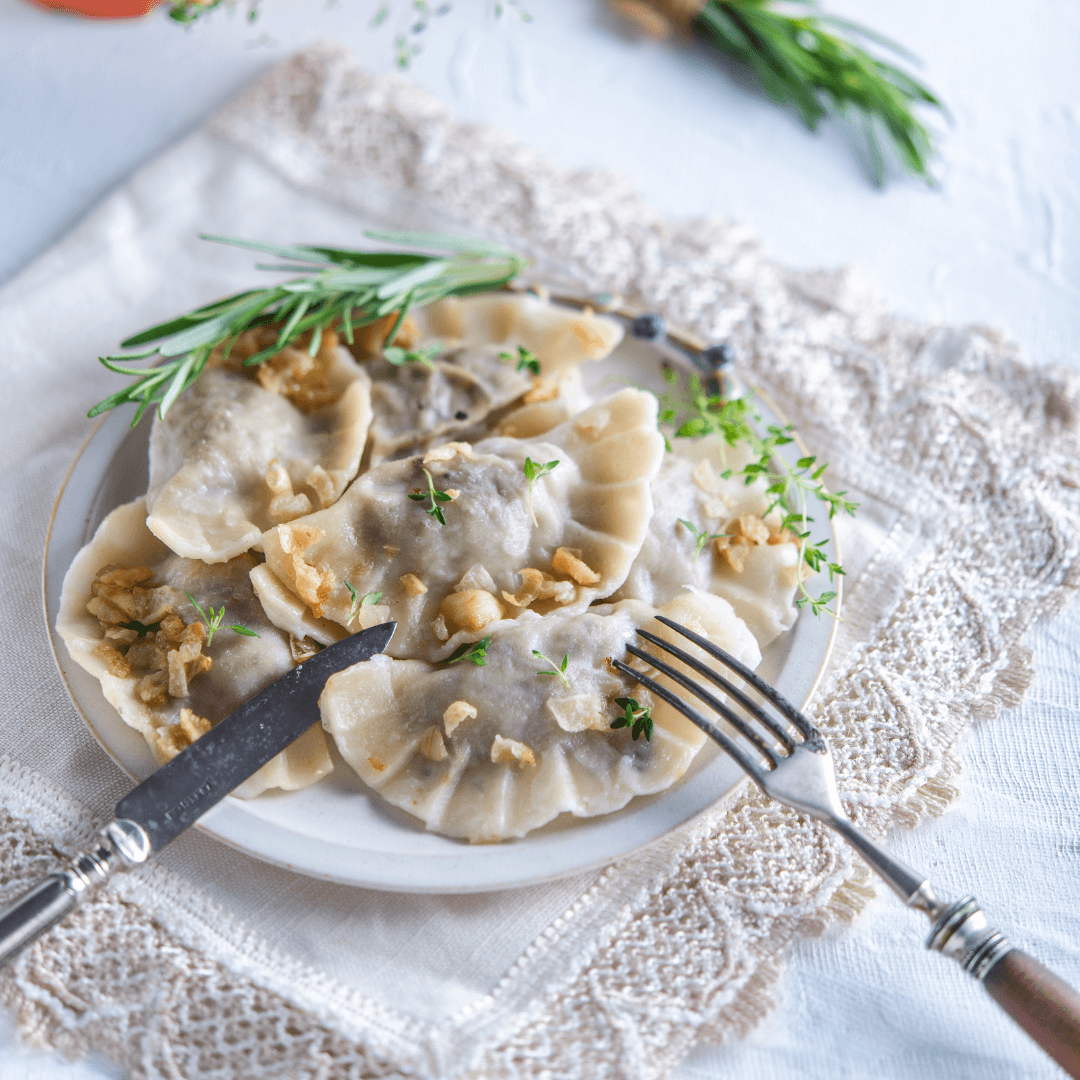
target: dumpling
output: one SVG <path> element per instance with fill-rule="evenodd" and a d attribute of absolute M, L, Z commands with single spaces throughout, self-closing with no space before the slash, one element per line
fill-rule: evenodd
<path fill-rule="evenodd" d="M 328 332 L 314 359 L 301 348 L 286 349 L 261 366 L 238 370 L 243 355 L 255 353 L 260 343 L 259 332 L 249 331 L 234 348 L 227 365 L 212 366 L 176 401 L 163 419 L 155 418 L 151 439 L 147 526 L 178 555 L 213 563 L 224 562 L 256 546 L 265 529 L 333 504 L 358 471 L 371 419 L 370 378 Z"/>
<path fill-rule="evenodd" d="M 330 677 L 319 702 L 323 723 L 345 759 L 361 778 L 392 804 L 416 816 L 432 831 L 481 843 L 519 837 L 564 813 L 584 817 L 616 811 L 634 796 L 664 790 L 681 777 L 706 737 L 665 702 L 652 702 L 648 693 L 606 663 L 607 657 L 624 658 L 626 644 L 635 639 L 635 628 L 646 627 L 672 641 L 674 633 L 653 619 L 656 610 L 633 600 L 575 615 L 525 616 L 493 625 L 484 667 L 466 661 L 442 666 L 381 656 Z M 724 599 L 689 592 L 666 607 L 663 613 L 691 627 L 753 667 L 761 660 L 753 636 Z M 609 726 L 623 712 L 613 701 L 628 696 L 651 708 L 654 726 L 651 740 L 632 741 L 627 730 Z M 564 676 L 543 673 L 561 668 L 563 656 L 569 657 Z M 700 651 L 680 637 L 679 645 L 700 656 Z"/>
<path fill-rule="evenodd" d="M 495 345 L 512 352 L 520 346 L 532 352 L 540 361 L 542 378 L 551 378 L 584 362 L 605 359 L 622 340 L 623 330 L 619 322 L 609 317 L 558 305 L 538 296 L 496 293 L 487 295 L 463 298 L 449 297 L 413 312 L 412 317 L 422 340 L 437 340 L 447 345 Z"/>
<path fill-rule="evenodd" d="M 371 363 L 367 369 L 373 378 L 372 395 L 373 417 L 369 461 L 373 465 L 389 458 L 403 457 L 426 449 L 435 443 L 457 438 L 469 440 L 494 413 L 531 391 L 535 378 L 527 372 L 518 372 L 513 363 L 498 359 L 498 347 L 457 348 L 433 360 L 430 367 L 414 362 L 395 367 L 385 361 Z"/>
<path fill-rule="evenodd" d="M 740 469 L 749 459 L 749 451 L 743 446 L 721 448 L 713 438 L 677 442 L 674 452 L 668 453 L 652 485 L 654 511 L 645 541 L 615 599 L 635 598 L 657 606 L 668 602 L 690 585 L 728 599 L 763 648 L 792 625 L 798 613 L 793 601 L 799 581 L 800 559 L 794 536 L 781 530 L 778 513 L 766 514 L 770 500 L 763 480 L 748 486 L 740 476 L 725 480 L 720 474 L 727 469 Z M 684 523 L 689 522 L 700 535 L 720 537 L 698 546 L 698 538 Z"/>
<path fill-rule="evenodd" d="M 177 556 L 147 530 L 144 499 L 140 499 L 112 511 L 72 563 L 63 585 L 57 629 L 73 659 L 100 681 L 104 695 L 125 722 L 143 735 L 161 764 L 314 651 L 314 646 L 277 629 L 265 615 L 248 579 L 256 561 L 248 553 L 214 566 Z M 272 786 L 292 790 L 312 784 L 333 769 L 322 730 L 316 724 L 233 793 L 249 798 Z M 225 624 L 216 630 L 208 646 L 206 627 L 185 592 L 197 599 L 204 610 L 225 608 Z M 243 636 L 226 628 L 233 624 L 244 625 L 259 636 Z"/>
<path fill-rule="evenodd" d="M 489 622 L 524 611 L 581 610 L 619 588 L 640 548 L 652 513 L 651 481 L 663 458 L 663 441 L 656 427 L 656 398 L 629 388 L 599 403 L 535 441 L 496 436 L 476 444 L 447 443 L 421 456 L 379 464 L 358 478 L 335 507 L 270 530 L 263 538 L 268 567 L 289 590 L 307 603 L 314 615 L 355 630 L 356 600 L 379 592 L 388 616 L 399 624 L 390 648 L 392 655 L 441 659 L 462 640 L 476 640 Z M 525 461 L 559 464 L 530 486 Z M 433 501 L 426 472 L 435 491 L 451 495 L 451 501 Z M 424 510 L 434 508 L 443 514 L 445 525 Z"/>

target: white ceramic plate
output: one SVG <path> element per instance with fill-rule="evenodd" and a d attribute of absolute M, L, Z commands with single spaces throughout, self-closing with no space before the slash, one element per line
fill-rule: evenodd
<path fill-rule="evenodd" d="M 566 814 L 522 839 L 491 845 L 472 845 L 427 832 L 415 819 L 380 800 L 338 756 L 332 775 L 302 792 L 268 793 L 250 802 L 229 797 L 199 820 L 198 826 L 210 835 L 257 858 L 308 875 L 376 889 L 442 893 L 478 892 L 535 884 L 607 864 L 657 840 L 709 809 L 739 786 L 744 776 L 730 760 L 708 743 L 680 783 L 658 795 L 633 799 L 623 810 L 603 817 L 578 819 Z M 126 410 L 107 415 L 93 430 L 73 464 L 56 504 L 47 540 L 44 567 L 45 612 L 58 668 L 77 710 L 106 752 L 132 778 L 143 779 L 156 767 L 143 737 L 125 725 L 103 696 L 98 682 L 71 659 L 54 629 L 64 573 L 109 510 L 146 492 L 149 421 L 130 431 L 130 413 Z M 791 630 L 766 650 L 760 672 L 791 701 L 804 705 L 822 676 L 832 644 L 836 620 L 803 612 Z M 660 388 L 658 348 L 630 339 L 604 364 L 588 365 L 587 383 L 595 394 L 627 382 Z M 777 419 L 760 396 L 757 402 L 767 423 Z M 835 537 L 829 537 L 829 558 L 836 560 Z"/>

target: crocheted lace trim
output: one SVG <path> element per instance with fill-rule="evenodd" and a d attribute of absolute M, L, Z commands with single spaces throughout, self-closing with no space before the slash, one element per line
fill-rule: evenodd
<path fill-rule="evenodd" d="M 1080 381 L 1069 372 L 1026 368 L 1014 348 L 987 329 L 927 327 L 892 316 L 851 273 L 793 273 L 765 261 L 750 232 L 726 221 L 667 221 L 612 176 L 562 171 L 493 131 L 457 124 L 442 108 L 400 79 L 363 77 L 333 50 L 315 49 L 282 65 L 212 123 L 214 133 L 268 163 L 295 183 L 397 224 L 457 226 L 508 241 L 532 255 L 541 272 L 637 299 L 708 339 L 730 342 L 747 381 L 762 383 L 830 467 L 834 486 L 851 490 L 882 541 L 851 565 L 834 664 L 811 710 L 834 748 L 839 785 L 853 817 L 874 836 L 939 812 L 955 796 L 956 740 L 967 727 L 1017 703 L 1032 674 L 1032 654 L 1020 641 L 1037 616 L 1057 610 L 1080 583 Z M 272 1078 L 443 1076 L 606 1078 L 662 1076 L 698 1039 L 741 1035 L 769 1009 L 785 946 L 853 915 L 870 895 L 866 868 L 827 830 L 746 790 L 738 799 L 648 854 L 613 867 L 529 948 L 488 998 L 433 1030 L 357 996 L 333 1010 L 319 1008 L 334 989 L 266 952 L 245 965 L 232 933 L 181 939 L 152 920 L 138 903 L 139 890 L 181 889 L 158 867 L 131 885 L 107 887 L 0 975 L 0 996 L 31 1040 L 74 1056 L 93 1050 L 128 1066 L 135 1077 Z M 6 807 L 0 865 L 6 898 L 53 867 L 58 856 L 45 836 L 79 838 L 92 824 L 40 778 L 8 761 L 0 771 Z"/>

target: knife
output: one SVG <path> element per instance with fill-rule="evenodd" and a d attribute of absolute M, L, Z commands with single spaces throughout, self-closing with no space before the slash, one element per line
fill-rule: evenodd
<path fill-rule="evenodd" d="M 90 848 L 71 857 L 66 868 L 47 877 L 0 914 L 0 966 L 63 918 L 115 871 L 137 866 L 161 849 L 319 720 L 318 699 L 329 676 L 385 650 L 397 625 L 391 621 L 371 627 L 327 647 L 289 671 L 229 715 L 127 794 L 116 806 L 116 818 L 100 830 Z"/>

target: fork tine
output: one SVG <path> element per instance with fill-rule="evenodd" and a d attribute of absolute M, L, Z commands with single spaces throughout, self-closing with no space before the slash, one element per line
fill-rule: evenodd
<path fill-rule="evenodd" d="M 817 728 L 796 708 L 776 690 L 745 665 L 705 638 L 662 615 L 656 615 L 657 620 L 691 641 L 732 670 L 752 686 L 777 708 L 796 728 L 803 736 L 807 745 L 812 749 L 825 752 L 824 740 Z"/>
<path fill-rule="evenodd" d="M 775 751 L 736 713 L 725 703 L 721 701 L 699 684 L 695 682 L 661 659 L 628 643 L 626 648 L 629 653 L 644 661 L 682 686 L 719 713 L 767 759 L 771 767 L 776 768 L 780 760 Z"/>
<path fill-rule="evenodd" d="M 696 709 L 650 677 L 630 667 L 617 659 L 612 659 L 613 665 L 676 709 L 711 738 L 761 787 L 764 783 L 764 771 L 760 765 L 752 760 L 739 746 Z"/>
<path fill-rule="evenodd" d="M 787 729 L 762 709 L 760 705 L 724 677 L 685 651 L 646 630 L 637 629 L 638 635 L 676 657 L 719 687 L 742 706 L 784 745 L 785 749 L 790 752 L 794 749 L 795 743 Z"/>

